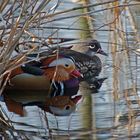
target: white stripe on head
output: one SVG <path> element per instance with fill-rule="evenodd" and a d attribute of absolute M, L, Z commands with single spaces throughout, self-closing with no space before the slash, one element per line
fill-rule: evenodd
<path fill-rule="evenodd" d="M 47 66 L 50 67 L 61 65 L 65 65 L 63 66 L 70 65 L 74 65 L 74 62 L 69 58 L 60 58 L 58 59 L 53 61 Z"/>

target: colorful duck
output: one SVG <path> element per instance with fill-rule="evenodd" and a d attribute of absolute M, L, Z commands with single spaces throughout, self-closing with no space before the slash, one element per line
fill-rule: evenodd
<path fill-rule="evenodd" d="M 63 113 L 69 115 L 71 111 L 75 108 L 76 103 L 71 97 L 72 95 L 76 95 L 78 91 L 79 87 L 79 83 L 78 79 L 81 75 L 76 69 L 73 61 L 71 58 L 63 56 L 59 56 L 53 55 L 53 56 L 41 59 L 39 62 L 34 61 L 21 66 L 15 69 L 11 72 L 10 79 L 10 84 L 7 84 L 7 85 L 3 93 L 4 100 L 8 108 L 8 110 L 14 112 L 18 114 L 23 115 L 23 106 L 33 104 L 38 106 L 44 110 L 47 111 L 47 110 L 54 113 L 53 114 L 57 115 L 61 115 L 61 110 L 63 116 Z M 55 100 L 59 97 L 58 102 L 61 102 L 61 98 L 63 99 L 64 97 L 67 98 L 67 103 L 63 104 L 61 108 L 56 106 L 58 105 L 57 104 L 53 106 L 53 100 Z M 65 113 L 64 113 L 62 108 L 64 107 L 69 104 L 74 107 L 69 110 L 72 110 Z M 55 108 L 53 111 L 47 106 L 51 105 L 51 108 Z M 40 105 L 36 104 L 38 103 L 42 104 Z M 58 111 L 59 113 L 56 112 Z"/>
<path fill-rule="evenodd" d="M 78 45 L 71 46 L 71 49 L 64 49 L 60 51 L 60 53 L 73 57 L 74 61 L 75 59 L 75 64 L 79 71 L 83 74 L 83 78 L 80 80 L 86 80 L 91 79 L 91 78 L 99 75 L 102 69 L 102 63 L 100 59 L 97 55 L 95 55 L 96 53 L 107 56 L 107 55 L 103 50 L 101 47 L 100 43 L 96 40 L 89 40 L 89 41 L 82 44 L 78 44 Z"/>
<path fill-rule="evenodd" d="M 83 74 L 83 78 L 79 79 L 82 80 L 87 80 L 92 78 L 90 77 L 95 77 L 99 75 L 102 69 L 102 63 L 99 57 L 96 55 L 94 54 L 100 54 L 106 56 L 107 56 L 107 53 L 104 52 L 101 46 L 99 41 L 91 39 L 77 45 L 75 45 L 67 47 L 63 47 L 59 49 L 59 53 L 64 55 L 72 57 L 75 61 L 75 64 L 79 71 Z M 46 54 L 46 52 L 41 52 L 39 55 L 40 57 L 44 57 Z M 30 57 L 36 57 L 37 55 L 38 54 L 31 54 Z"/>
<path fill-rule="evenodd" d="M 96 54 L 100 54 L 106 56 L 107 56 L 107 53 L 104 52 L 101 46 L 99 41 L 91 39 L 81 43 L 80 43 L 77 45 L 72 46 L 67 49 L 61 49 L 60 51 L 60 55 L 61 53 L 63 54 L 71 56 L 75 60 L 75 64 L 78 69 L 83 75 L 83 77 L 80 77 L 79 80 L 82 81 L 86 81 L 89 88 L 92 89 L 93 92 L 97 92 L 100 88 L 101 87 L 103 82 L 107 79 L 107 77 L 99 78 L 96 77 L 99 76 L 99 75 L 102 69 L 102 63 L 100 59 Z"/>
<path fill-rule="evenodd" d="M 80 77 L 79 80 L 81 81 L 85 81 L 89 83 L 89 85 L 93 85 L 91 86 L 95 91 L 98 90 L 100 88 L 103 82 L 106 78 L 100 78 L 98 79 L 97 77 L 100 73 L 102 69 L 102 63 L 99 57 L 96 55 L 97 53 L 103 55 L 107 56 L 107 52 L 106 54 L 101 47 L 100 42 L 96 40 L 91 39 L 89 40 L 84 42 L 77 45 L 66 47 L 62 47 L 59 49 L 59 53 L 65 55 L 70 56 L 75 60 L 75 64 L 77 68 L 83 75 L 83 77 Z M 40 57 L 44 57 L 46 54 L 46 52 L 42 52 L 38 54 Z M 36 54 L 32 54 L 29 56 L 34 58 L 38 55 Z"/>

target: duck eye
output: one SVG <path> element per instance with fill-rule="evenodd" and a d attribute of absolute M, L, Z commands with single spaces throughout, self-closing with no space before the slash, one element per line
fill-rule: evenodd
<path fill-rule="evenodd" d="M 65 106 L 66 111 L 67 110 L 70 110 L 71 107 L 72 106 L 69 105 Z"/>
<path fill-rule="evenodd" d="M 65 67 L 69 67 L 69 65 L 67 64 L 65 64 Z"/>
<path fill-rule="evenodd" d="M 93 49 L 95 48 L 95 45 L 91 45 L 90 48 Z"/>

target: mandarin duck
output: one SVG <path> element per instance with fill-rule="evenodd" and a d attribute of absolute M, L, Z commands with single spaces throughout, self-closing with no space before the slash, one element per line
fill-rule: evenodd
<path fill-rule="evenodd" d="M 103 78 L 100 79 L 96 78 L 100 73 L 102 69 L 102 63 L 100 59 L 97 55 L 94 54 L 98 53 L 107 56 L 107 55 L 102 49 L 100 43 L 96 40 L 89 40 L 85 42 L 84 42 L 79 45 L 76 45 L 67 47 L 63 47 L 59 48 L 59 53 L 62 54 L 64 54 L 73 57 L 74 61 L 75 59 L 75 64 L 76 66 L 83 75 L 83 77 L 80 77 L 79 80 L 82 81 L 87 81 L 89 84 L 90 85 L 95 88 L 93 88 L 91 89 L 98 90 L 100 88 L 103 82 L 106 78 L 105 79 Z M 39 55 L 39 57 L 42 57 L 46 55 L 45 52 L 40 52 Z M 37 56 L 37 54 L 32 54 L 28 57 L 33 57 L 33 58 Z"/>
<path fill-rule="evenodd" d="M 98 76 L 102 69 L 102 63 L 99 57 L 96 55 L 95 54 L 99 53 L 99 54 L 107 56 L 107 53 L 104 52 L 101 47 L 100 43 L 96 40 L 89 40 L 87 41 L 77 45 L 67 47 L 63 47 L 59 48 L 59 53 L 65 55 L 72 57 L 75 61 L 75 64 L 76 66 L 83 75 L 83 78 L 79 79 L 82 80 L 87 80 L 92 78 L 90 77 L 94 77 Z M 39 58 L 40 57 L 46 56 L 46 52 L 40 52 L 39 54 Z M 33 53 L 35 54 L 30 54 L 29 57 L 37 57 L 38 53 Z"/>
<path fill-rule="evenodd" d="M 60 55 L 61 53 L 72 57 L 73 57 L 74 61 L 75 59 L 75 64 L 76 66 L 83 75 L 83 78 L 80 80 L 85 80 L 89 81 L 88 80 L 97 76 L 98 76 L 102 69 L 102 63 L 100 59 L 97 55 L 94 54 L 98 53 L 106 56 L 108 55 L 102 50 L 100 43 L 96 40 L 90 40 L 89 42 L 85 42 L 82 46 L 81 44 L 79 45 L 75 45 L 70 48 L 72 49 L 64 49 L 60 50 Z"/>
<path fill-rule="evenodd" d="M 7 84 L 7 85 L 3 93 L 4 97 L 4 100 L 6 104 L 10 111 L 11 110 L 9 106 L 16 106 L 18 102 L 20 104 L 26 103 L 29 104 L 32 102 L 43 102 L 48 98 L 50 99 L 57 96 L 68 96 L 69 99 L 71 99 L 71 96 L 76 95 L 78 91 L 79 87 L 79 82 L 78 77 L 82 75 L 75 69 L 75 65 L 72 59 L 67 57 L 59 56 L 57 60 L 55 55 L 50 57 L 41 59 L 40 62 L 31 62 L 17 68 L 12 71 L 10 77 L 10 84 Z M 12 111 L 18 113 L 18 109 L 14 108 L 16 109 Z M 10 101 L 12 101 L 12 105 L 11 103 Z"/>
<path fill-rule="evenodd" d="M 71 49 L 61 49 L 60 51 L 60 55 L 61 53 L 63 54 L 71 56 L 75 60 L 75 64 L 78 69 L 83 75 L 83 77 L 80 77 L 79 81 L 85 81 L 87 82 L 90 89 L 92 89 L 92 91 L 97 92 L 100 88 L 105 79 L 107 79 L 107 77 L 101 78 L 97 78 L 97 77 L 100 73 L 102 69 L 102 63 L 99 57 L 96 55 L 95 54 L 99 53 L 99 54 L 107 56 L 107 54 L 103 51 L 99 42 L 100 41 L 94 40 L 89 40 L 87 41 L 77 45 L 71 46 Z"/>
<path fill-rule="evenodd" d="M 19 77 L 23 78 L 22 74 L 28 75 L 30 77 L 36 78 L 38 79 L 40 75 L 40 77 L 44 77 L 50 80 L 58 81 L 64 81 L 70 79 L 70 76 L 81 76 L 81 74 L 76 70 L 74 62 L 72 58 L 61 55 L 60 55 L 57 57 L 56 55 L 52 55 L 52 56 L 46 58 L 46 57 L 40 60 L 41 61 L 36 61 L 30 62 L 26 64 L 16 68 L 15 69 L 11 71 L 10 78 L 11 81 L 15 81 L 12 79 L 16 79 L 14 78 Z M 18 79 L 20 79 L 20 78 L 16 78 Z"/>

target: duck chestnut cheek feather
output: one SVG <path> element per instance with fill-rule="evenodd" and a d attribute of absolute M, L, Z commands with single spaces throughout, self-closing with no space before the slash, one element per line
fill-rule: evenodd
<path fill-rule="evenodd" d="M 57 69 L 56 67 L 46 68 L 48 69 L 44 70 L 44 74 L 48 79 L 52 80 L 53 78 L 53 80 L 58 82 L 59 81 L 65 81 L 69 79 L 70 79 L 71 76 L 74 77 L 78 78 L 76 77 L 82 77 L 82 75 L 79 71 L 75 69 L 73 71 L 72 70 L 70 74 L 67 70 L 67 69 L 62 66 L 57 66 Z"/>
<path fill-rule="evenodd" d="M 46 69 L 45 71 L 44 69 L 44 74 L 49 80 L 53 80 L 58 82 L 59 81 L 64 81 L 69 79 L 69 74 L 62 66 L 58 66 L 57 68 L 54 67 Z"/>

